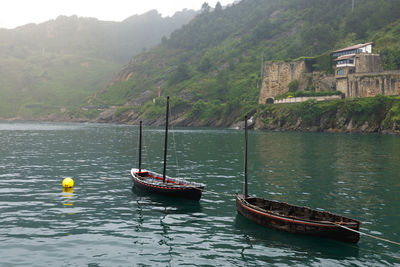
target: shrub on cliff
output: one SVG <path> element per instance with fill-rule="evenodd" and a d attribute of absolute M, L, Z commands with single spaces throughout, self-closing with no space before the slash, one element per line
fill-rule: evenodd
<path fill-rule="evenodd" d="M 379 95 L 374 97 L 317 102 L 313 100 L 306 101 L 301 103 L 266 105 L 261 105 L 257 113 L 257 117 L 262 124 L 258 126 L 259 128 L 272 129 L 309 130 L 311 126 L 321 130 L 355 131 L 368 132 L 400 132 L 400 96 L 385 96 Z"/>
<path fill-rule="evenodd" d="M 299 114 L 302 118 L 305 125 L 311 125 L 316 124 L 319 120 L 322 111 L 318 104 L 316 100 L 310 100 L 300 103 L 299 108 Z"/>
<path fill-rule="evenodd" d="M 400 130 L 400 96 L 395 96 L 397 97 L 392 97 L 392 103 L 385 119 L 383 124 L 386 129 Z"/>
<path fill-rule="evenodd" d="M 368 98 L 360 99 L 346 99 L 341 106 L 340 109 L 343 115 L 348 118 L 352 120 L 359 125 L 360 125 L 366 122 L 370 124 L 375 121 L 383 120 L 385 115 L 387 111 L 389 102 L 390 102 L 389 97 L 380 95 L 376 95 L 378 96 Z"/>
<path fill-rule="evenodd" d="M 381 54 L 384 67 L 385 70 L 396 70 L 400 69 L 400 46 L 393 48 L 386 48 L 381 51 Z"/>
<path fill-rule="evenodd" d="M 298 90 L 299 86 L 299 81 L 297 80 L 292 80 L 288 85 L 289 92 L 296 92 Z"/>

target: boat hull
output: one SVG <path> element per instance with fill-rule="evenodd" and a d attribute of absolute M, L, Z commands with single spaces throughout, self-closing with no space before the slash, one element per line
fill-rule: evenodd
<path fill-rule="evenodd" d="M 297 234 L 311 235 L 330 238 L 346 242 L 357 243 L 360 237 L 358 232 L 356 232 L 346 229 L 347 228 L 357 231 L 359 231 L 360 222 L 336 215 L 331 215 L 335 217 L 350 220 L 347 222 L 341 222 L 340 226 L 334 222 L 305 220 L 300 219 L 295 216 L 285 216 L 277 214 L 278 213 L 268 211 L 250 204 L 243 196 L 236 194 L 236 205 L 238 213 L 252 221 L 263 226 Z M 286 203 L 282 204 L 288 206 L 298 208 L 308 209 L 310 208 L 292 206 Z M 330 214 L 330 213 L 315 211 L 313 212 L 324 214 Z M 263 201 L 267 200 L 261 199 Z"/>
<path fill-rule="evenodd" d="M 201 198 L 204 187 L 204 184 L 186 182 L 188 181 L 174 179 L 167 177 L 167 182 L 162 184 L 162 178 L 156 173 L 148 172 L 151 176 L 151 180 L 146 178 L 146 176 L 140 175 L 132 169 L 131 173 L 132 179 L 134 186 L 138 189 L 149 193 L 163 195 L 178 198 L 182 198 L 199 201 Z M 157 182 L 152 182 L 154 180 Z"/>

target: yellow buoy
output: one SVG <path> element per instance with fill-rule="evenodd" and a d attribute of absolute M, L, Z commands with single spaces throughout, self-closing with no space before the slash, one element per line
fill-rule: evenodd
<path fill-rule="evenodd" d="M 72 178 L 68 177 L 67 177 L 63 180 L 62 184 L 64 188 L 72 188 L 74 184 L 74 182 Z"/>

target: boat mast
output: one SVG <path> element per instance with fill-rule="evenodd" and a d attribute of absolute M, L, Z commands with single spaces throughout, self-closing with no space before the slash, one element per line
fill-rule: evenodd
<path fill-rule="evenodd" d="M 248 119 L 246 115 L 245 117 L 245 143 L 244 160 L 244 197 L 247 198 L 248 196 L 248 191 L 247 174 L 247 159 L 248 141 L 247 127 L 247 123 Z"/>
<path fill-rule="evenodd" d="M 166 166 L 167 150 L 168 132 L 168 124 L 169 106 L 169 96 L 167 96 L 167 102 L 166 115 L 166 119 L 165 136 L 164 154 L 164 159 L 163 176 L 163 183 L 165 183 L 166 171 Z"/>
<path fill-rule="evenodd" d="M 140 121 L 139 132 L 139 165 L 138 167 L 140 173 L 141 171 L 141 165 L 142 157 L 141 159 L 142 153 L 142 121 Z"/>

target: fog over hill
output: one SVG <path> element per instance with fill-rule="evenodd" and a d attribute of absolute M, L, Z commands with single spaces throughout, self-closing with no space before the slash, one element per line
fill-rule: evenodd
<path fill-rule="evenodd" d="M 105 87 L 115 73 L 135 55 L 160 43 L 162 38 L 167 37 L 175 30 L 191 21 L 197 13 L 192 10 L 184 10 L 175 14 L 171 17 L 162 17 L 155 9 L 144 14 L 132 16 L 121 22 L 100 21 L 94 18 L 86 18 L 74 16 L 60 16 L 56 19 L 39 24 L 28 24 L 11 30 L 5 29 L 0 29 L 0 118 L 18 117 L 25 118 L 32 118 L 49 114 L 55 114 L 81 105 L 83 101 L 95 92 Z"/>

